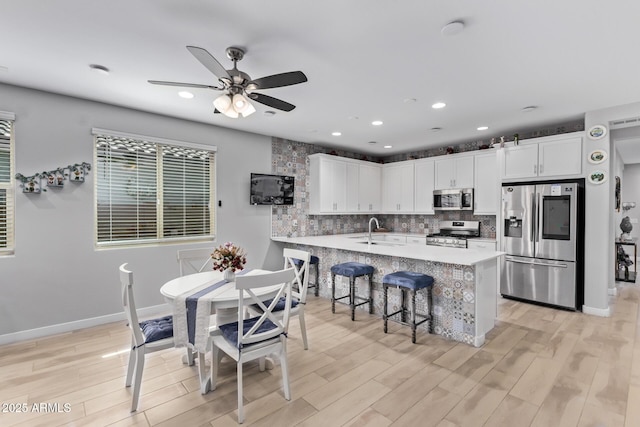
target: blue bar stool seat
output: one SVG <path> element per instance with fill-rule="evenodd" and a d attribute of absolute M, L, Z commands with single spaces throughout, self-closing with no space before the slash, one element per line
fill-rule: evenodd
<path fill-rule="evenodd" d="M 388 333 L 387 323 L 389 319 L 394 320 L 392 317 L 400 313 L 400 319 L 399 323 L 411 326 L 412 332 L 412 343 L 416 343 L 416 327 L 425 322 L 432 319 L 431 313 L 430 302 L 432 299 L 432 286 L 434 281 L 433 277 L 420 273 L 405 271 L 399 271 L 383 276 L 383 291 L 384 297 L 383 308 L 384 332 Z M 388 287 L 394 287 L 400 289 L 402 301 L 400 309 L 393 313 L 388 313 Z M 427 313 L 416 313 L 416 306 L 415 299 L 416 291 L 422 289 L 427 289 Z M 410 309 L 406 305 L 405 293 L 409 293 L 411 297 L 411 305 Z M 407 314 L 410 310 L 411 315 L 411 320 L 407 323 Z M 432 333 L 433 326 L 432 321 L 429 328 Z M 422 318 L 418 322 L 417 318 Z"/>
<path fill-rule="evenodd" d="M 346 304 L 348 304 L 339 300 L 348 298 L 348 303 L 351 309 L 351 319 L 355 321 L 355 307 L 365 304 L 369 304 L 369 313 L 373 314 L 372 294 L 373 296 L 373 279 L 374 267 L 370 265 L 354 262 L 347 262 L 345 263 L 337 264 L 331 267 L 332 285 L 332 313 L 335 313 L 335 306 L 336 302 Z M 335 293 L 335 275 L 345 276 L 349 278 L 349 293 L 344 296 L 336 298 Z M 355 292 L 355 279 L 364 276 L 368 276 L 369 280 L 369 297 L 367 298 L 361 296 L 357 296 Z"/>
<path fill-rule="evenodd" d="M 310 263 L 310 268 L 313 267 L 315 271 L 315 278 L 314 282 L 309 281 L 308 285 L 308 289 L 310 288 L 314 288 L 314 294 L 317 298 L 319 295 L 319 290 L 320 284 L 319 277 L 319 257 L 315 256 L 316 255 L 311 255 L 309 265 Z M 294 263 L 297 267 L 301 267 L 303 263 L 303 260 L 294 259 Z"/>

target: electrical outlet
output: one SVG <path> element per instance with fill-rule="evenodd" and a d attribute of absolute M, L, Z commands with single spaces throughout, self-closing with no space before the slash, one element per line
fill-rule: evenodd
<path fill-rule="evenodd" d="M 297 227 L 298 223 L 298 222 L 297 220 L 293 220 L 292 223 L 293 227 Z"/>

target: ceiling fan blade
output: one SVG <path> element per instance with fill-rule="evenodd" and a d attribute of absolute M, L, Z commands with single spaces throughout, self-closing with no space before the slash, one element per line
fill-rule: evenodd
<path fill-rule="evenodd" d="M 197 84 L 188 83 L 172 82 L 164 81 L 148 80 L 148 83 L 157 85 L 172 86 L 185 87 L 200 88 L 207 89 L 222 90 L 223 88 L 213 86 L 209 85 Z"/>
<path fill-rule="evenodd" d="M 197 60 L 201 63 L 218 78 L 226 77 L 231 78 L 231 77 L 225 68 L 207 51 L 205 49 L 193 46 L 187 46 L 187 48 Z"/>
<path fill-rule="evenodd" d="M 249 98 L 255 100 L 255 101 L 273 108 L 284 111 L 288 112 L 293 110 L 296 106 L 276 98 L 266 95 L 258 93 L 252 93 L 248 94 Z"/>
<path fill-rule="evenodd" d="M 286 86 L 293 85 L 306 82 L 308 81 L 306 76 L 303 72 L 299 71 L 293 71 L 264 77 L 254 80 L 249 84 L 253 84 L 257 86 L 257 89 L 266 89 Z"/>

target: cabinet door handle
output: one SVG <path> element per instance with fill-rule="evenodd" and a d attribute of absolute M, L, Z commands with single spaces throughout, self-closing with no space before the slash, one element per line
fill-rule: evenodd
<path fill-rule="evenodd" d="M 533 173 L 536 174 L 537 174 L 537 165 L 533 165 Z"/>
<path fill-rule="evenodd" d="M 543 164 L 540 164 L 539 167 L 539 173 L 543 173 Z"/>

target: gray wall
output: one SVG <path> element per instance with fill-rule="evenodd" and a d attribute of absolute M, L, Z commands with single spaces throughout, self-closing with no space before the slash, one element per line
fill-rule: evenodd
<path fill-rule="evenodd" d="M 121 263 L 128 262 L 136 281 L 137 307 L 154 307 L 164 303 L 159 291 L 162 284 L 178 275 L 176 251 L 182 248 L 212 247 L 229 240 L 239 243 L 248 251 L 248 268 L 273 267 L 273 262 L 279 258 L 269 253 L 270 243 L 271 208 L 267 206 L 252 206 L 248 204 L 249 172 L 269 172 L 271 168 L 271 137 L 236 131 L 38 91 L 0 84 L 0 111 L 15 112 L 15 171 L 27 175 L 75 163 L 88 162 L 94 166 L 91 127 L 217 146 L 217 200 L 222 200 L 222 207 L 217 207 L 217 242 L 100 250 L 94 249 L 94 169 L 88 174 L 86 182 L 77 184 L 66 181 L 64 188 L 52 189 L 39 195 L 23 193 L 16 187 L 16 255 L 0 258 L 0 343 L 89 325 L 86 319 L 103 317 L 93 323 L 115 318 L 114 314 L 122 312 L 117 269 Z"/>

